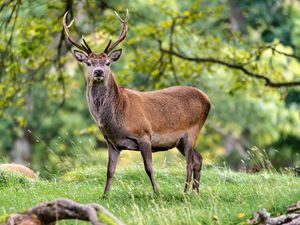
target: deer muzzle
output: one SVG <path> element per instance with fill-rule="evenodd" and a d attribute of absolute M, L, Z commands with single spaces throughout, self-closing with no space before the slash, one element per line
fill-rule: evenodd
<path fill-rule="evenodd" d="M 104 77 L 104 71 L 100 69 L 96 69 L 93 73 L 94 77 L 92 78 L 96 81 L 103 81 Z"/>

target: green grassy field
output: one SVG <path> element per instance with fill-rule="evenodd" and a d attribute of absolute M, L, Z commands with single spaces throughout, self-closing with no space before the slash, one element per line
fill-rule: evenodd
<path fill-rule="evenodd" d="M 97 202 L 107 208 L 127 224 L 237 224 L 244 221 L 260 208 L 265 207 L 275 214 L 283 212 L 287 205 L 300 200 L 300 179 L 290 174 L 282 174 L 275 172 L 266 172 L 254 175 L 234 172 L 223 168 L 212 167 L 203 169 L 201 190 L 199 196 L 193 193 L 185 194 L 183 192 L 185 174 L 184 164 L 179 164 L 168 169 L 157 169 L 155 175 L 160 191 L 157 195 L 153 194 L 149 180 L 144 171 L 142 165 L 138 165 L 128 168 L 118 168 L 115 176 L 111 194 L 107 200 L 101 198 L 105 180 L 105 167 L 89 167 L 68 173 L 56 179 L 46 180 L 41 179 L 36 182 L 30 182 L 25 179 L 2 173 L 0 181 L 0 213 L 2 217 L 13 212 L 24 210 L 41 202 L 63 197 L 84 203 Z M 84 222 L 70 221 L 68 222 L 61 222 L 58 224 L 88 224 Z"/>

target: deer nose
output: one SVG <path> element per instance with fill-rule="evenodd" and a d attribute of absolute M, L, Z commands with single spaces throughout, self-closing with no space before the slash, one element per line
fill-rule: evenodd
<path fill-rule="evenodd" d="M 104 75 L 104 71 L 100 69 L 96 69 L 94 72 L 94 76 L 97 77 L 103 76 Z"/>

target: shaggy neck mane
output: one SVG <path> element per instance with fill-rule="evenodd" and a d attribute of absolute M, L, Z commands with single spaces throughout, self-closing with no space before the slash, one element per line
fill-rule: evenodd
<path fill-rule="evenodd" d="M 122 117 L 121 117 L 120 113 L 124 103 L 120 89 L 116 82 L 112 73 L 110 73 L 106 85 L 96 82 L 88 82 L 87 93 L 88 100 L 91 112 L 98 121 L 105 127 L 119 124 Z"/>

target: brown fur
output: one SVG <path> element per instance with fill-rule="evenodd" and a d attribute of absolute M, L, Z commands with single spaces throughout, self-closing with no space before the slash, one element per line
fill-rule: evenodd
<path fill-rule="evenodd" d="M 179 86 L 175 86 L 158 91 L 148 92 L 140 92 L 127 89 L 123 89 L 121 93 L 125 96 L 124 100 L 128 106 L 125 110 L 124 116 L 126 125 L 132 132 L 137 133 L 141 132 L 141 129 L 149 135 L 154 133 L 163 134 L 167 134 L 176 131 L 184 131 L 194 126 L 202 127 L 210 108 L 209 101 L 206 95 L 202 92 L 193 87 Z M 171 148 L 175 146 L 167 146 Z"/>
<path fill-rule="evenodd" d="M 13 164 L 13 163 L 11 164 L 0 164 L 0 170 L 2 170 L 9 171 L 14 173 L 18 173 L 33 179 L 38 179 L 38 175 L 35 173 L 30 169 L 22 165 L 18 164 Z"/>

